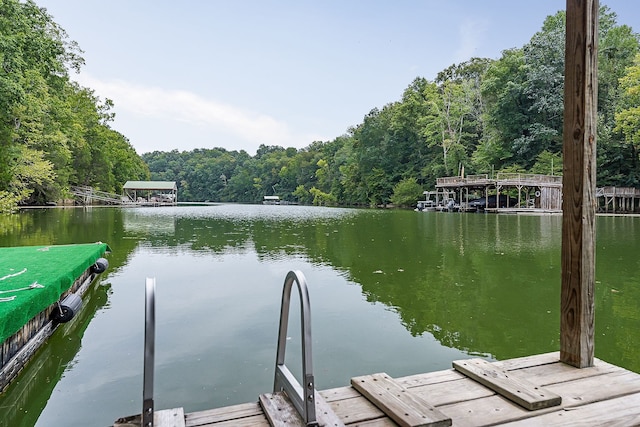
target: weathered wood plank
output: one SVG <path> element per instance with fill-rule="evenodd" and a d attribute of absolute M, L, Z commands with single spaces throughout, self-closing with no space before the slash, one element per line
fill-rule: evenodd
<path fill-rule="evenodd" d="M 259 395 L 259 402 L 269 423 L 273 426 L 304 426 L 305 424 L 302 418 L 286 394 L 282 392 L 270 393 Z M 328 403 L 324 400 L 320 394 L 315 392 L 315 404 L 316 420 L 320 427 L 344 427 L 344 423 L 341 420 L 334 412 Z"/>
<path fill-rule="evenodd" d="M 561 401 L 561 397 L 526 380 L 516 374 L 498 369 L 492 364 L 482 359 L 468 359 L 470 360 L 454 361 L 453 364 L 454 368 L 478 382 L 493 390 L 508 399 L 517 403 L 527 409 L 534 410 L 560 405 Z"/>
<path fill-rule="evenodd" d="M 402 386 L 409 388 L 418 387 L 424 385 L 428 385 L 459 380 L 466 377 L 453 369 L 447 369 L 449 370 L 418 374 L 396 379 Z"/>
<path fill-rule="evenodd" d="M 271 426 L 280 426 L 305 427 L 305 423 L 296 409 L 283 392 L 261 394 L 259 397 L 259 402 Z"/>
<path fill-rule="evenodd" d="M 15 379 L 26 364 L 40 347 L 53 333 L 58 326 L 49 321 L 45 326 L 40 329 L 26 344 L 22 346 L 0 370 L 0 392 L 4 391 L 13 380 Z"/>
<path fill-rule="evenodd" d="M 595 260 L 596 154 L 597 90 L 597 64 L 598 0 L 567 0 L 566 23 L 563 147 L 563 215 L 561 261 L 561 310 L 560 333 L 560 359 L 564 362 L 580 368 L 592 366 L 594 355 L 594 312 Z"/>
<path fill-rule="evenodd" d="M 385 414 L 377 407 L 358 392 L 358 397 L 337 401 L 333 401 L 329 403 L 333 410 L 345 424 L 360 423 L 378 419 L 385 418 Z"/>
<path fill-rule="evenodd" d="M 333 409 L 323 398 L 316 390 L 315 394 L 316 412 L 316 417 L 321 427 L 346 427 L 342 421 L 333 410 Z"/>
<path fill-rule="evenodd" d="M 630 394 L 640 393 L 640 375 L 626 370 L 605 375 L 583 378 L 572 381 L 550 385 L 545 388 L 562 396 L 562 407 L 571 410 L 577 407 L 591 404 Z M 533 411 L 527 410 L 500 396 L 495 395 L 490 397 L 470 400 L 449 405 L 439 406 L 440 411 L 453 418 L 456 427 L 465 426 L 498 425 L 524 419 L 538 420 L 543 414 L 559 411 L 561 407 L 554 407 Z M 591 426 L 590 423 L 577 425 Z M 578 372 L 582 369 L 573 368 Z M 546 425 L 542 423 L 538 425 Z"/>
<path fill-rule="evenodd" d="M 498 367 L 505 370 L 513 370 L 548 364 L 557 363 L 560 359 L 560 354 L 557 350 L 556 352 L 552 352 L 516 358 L 493 362 Z"/>
<path fill-rule="evenodd" d="M 563 395 L 563 407 L 570 407 L 588 404 L 589 403 L 614 398 L 628 394 L 636 393 L 640 393 L 640 375 L 634 373 L 629 371 L 622 371 L 609 374 L 604 376 L 590 377 L 568 382 L 555 384 L 547 386 L 547 390 Z"/>
<path fill-rule="evenodd" d="M 356 424 L 350 424 L 348 425 L 353 425 L 359 427 L 397 427 L 397 424 L 395 422 L 388 418 L 384 417 L 379 419 L 368 421 L 363 422 L 359 422 Z"/>
<path fill-rule="evenodd" d="M 193 425 L 189 424 L 185 427 L 272 427 L 264 416 L 253 416 L 255 417 L 250 417 L 225 421 L 221 421 L 213 423 L 201 424 L 197 424 Z"/>
<path fill-rule="evenodd" d="M 418 376 L 405 377 L 396 379 L 400 384 L 428 400 L 432 404 L 437 407 L 467 400 L 478 399 L 494 395 L 493 391 L 460 373 L 456 372 L 460 379 L 443 383 L 423 383 Z M 553 391 L 550 385 L 555 384 L 620 372 L 629 372 L 617 366 L 595 359 L 595 367 L 581 369 L 556 361 L 556 363 L 536 365 L 515 371 L 516 375 L 523 376 L 530 382 Z M 414 387 L 407 387 L 407 384 L 422 384 Z M 407 383 L 407 378 L 412 380 Z"/>
<path fill-rule="evenodd" d="M 185 427 L 185 417 L 183 408 L 175 408 L 157 411 L 154 412 L 154 427 Z"/>
<path fill-rule="evenodd" d="M 519 375 L 538 385 L 544 385 L 547 390 L 562 396 L 562 406 L 530 411 L 496 394 L 487 388 L 451 369 L 444 372 L 413 375 L 395 380 L 401 385 L 420 384 L 408 390 L 420 397 L 425 398 L 446 416 L 451 417 L 455 426 L 499 425 L 505 423 L 530 421 L 522 425 L 546 425 L 549 414 L 570 412 L 586 407 L 603 402 L 635 394 L 640 394 L 640 375 L 596 359 L 594 368 L 578 369 L 558 361 L 556 353 L 552 354 L 493 363 L 515 368 L 514 372 L 507 370 L 508 374 Z M 328 404 L 346 426 L 389 427 L 397 424 L 363 396 L 354 387 L 346 386 L 319 392 L 328 402 Z M 265 427 L 270 425 L 261 410 L 259 404 L 254 403 L 209 410 L 186 415 L 186 427 L 245 427 L 250 426 Z M 599 418 L 595 411 L 592 415 L 589 411 L 583 412 L 587 418 L 586 424 L 582 424 L 579 419 L 570 418 L 569 425 L 607 425 L 612 418 L 609 413 Z M 633 412 L 629 417 L 623 413 L 619 421 L 613 420 L 610 425 L 634 425 Z M 624 409 L 624 404 L 613 402 L 612 411 L 619 405 Z M 441 381 L 445 377 L 449 381 Z"/>
<path fill-rule="evenodd" d="M 268 425 L 268 423 L 257 401 L 251 403 L 241 404 L 195 412 L 186 414 L 185 418 L 187 427 L 191 427 L 214 424 L 215 423 L 230 420 L 237 420 L 250 417 L 261 416 Z"/>
<path fill-rule="evenodd" d="M 617 367 L 613 365 L 601 362 L 596 359 L 593 367 L 579 368 L 560 362 L 542 366 L 537 366 L 516 371 L 517 374 L 525 376 L 530 381 L 544 387 L 553 384 L 576 380 L 582 378 L 592 377 L 614 373 L 623 371 L 623 368 Z"/>
<path fill-rule="evenodd" d="M 421 397 L 404 388 L 385 373 L 351 378 L 352 386 L 370 400 L 388 416 L 401 426 L 406 427 L 431 426 L 450 426 L 453 422 L 447 417 Z"/>
<path fill-rule="evenodd" d="M 550 411 L 555 410 L 555 408 L 542 409 L 537 411 L 530 411 L 516 404 L 501 396 L 493 394 L 493 396 L 446 405 L 438 407 L 443 413 L 452 418 L 455 427 L 472 427 L 492 425 L 498 425 L 502 423 L 529 417 L 535 417 Z"/>
<path fill-rule="evenodd" d="M 440 383 L 426 385 L 410 389 L 410 391 L 424 398 L 431 404 L 437 407 L 463 401 L 482 398 L 494 395 L 494 391 L 463 375 L 464 378 L 444 384 Z"/>
<path fill-rule="evenodd" d="M 325 401 L 329 402 L 346 399 L 353 398 L 361 396 L 353 387 L 349 386 L 340 387 L 321 391 L 319 392 L 325 400 Z"/>
<path fill-rule="evenodd" d="M 598 402 L 588 405 L 572 408 L 566 408 L 558 411 L 554 411 L 535 418 L 526 419 L 504 424 L 505 426 L 516 427 L 559 426 L 596 426 L 619 427 L 636 426 L 640 425 L 640 394 L 635 394 Z"/>

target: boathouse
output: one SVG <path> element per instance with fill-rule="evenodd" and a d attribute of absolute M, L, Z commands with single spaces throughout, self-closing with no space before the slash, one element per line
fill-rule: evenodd
<path fill-rule="evenodd" d="M 467 210 L 471 199 L 481 197 L 508 195 L 516 200 L 515 206 L 504 206 L 496 205 L 496 212 L 515 211 L 539 211 L 560 213 L 562 209 L 562 176 L 518 173 L 497 173 L 495 178 L 490 178 L 487 174 L 471 175 L 467 176 L 438 178 L 436 182 L 436 191 L 449 191 L 455 193 L 460 206 L 460 210 Z"/>
<path fill-rule="evenodd" d="M 640 208 L 640 189 L 629 187 L 625 187 L 605 186 L 597 189 L 596 194 L 598 201 L 598 211 L 608 213 L 632 213 L 637 212 Z"/>
<path fill-rule="evenodd" d="M 178 201 L 177 185 L 175 181 L 127 181 L 123 187 L 123 195 L 133 202 L 139 204 L 162 205 L 176 205 Z"/>
<path fill-rule="evenodd" d="M 280 204 L 280 200 L 279 196 L 275 195 L 271 195 L 271 196 L 266 195 L 263 197 L 263 201 L 262 203 L 266 205 L 278 205 Z"/>

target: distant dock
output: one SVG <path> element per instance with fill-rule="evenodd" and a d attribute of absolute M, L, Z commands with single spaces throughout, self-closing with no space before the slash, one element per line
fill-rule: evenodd
<path fill-rule="evenodd" d="M 425 194 L 436 194 L 436 206 L 438 202 L 438 194 L 447 197 L 455 197 L 459 202 L 458 211 L 473 211 L 478 210 L 469 204 L 471 194 L 479 194 L 486 197 L 490 194 L 497 194 L 516 193 L 515 206 L 492 206 L 482 210 L 487 212 L 500 213 L 517 213 L 521 214 L 532 213 L 562 213 L 562 176 L 514 173 L 498 173 L 495 178 L 491 178 L 486 174 L 437 178 L 435 192 L 425 192 Z M 608 186 L 596 188 L 595 197 L 597 204 L 597 213 L 622 213 L 627 214 L 640 212 L 640 190 L 632 187 L 623 187 Z"/>

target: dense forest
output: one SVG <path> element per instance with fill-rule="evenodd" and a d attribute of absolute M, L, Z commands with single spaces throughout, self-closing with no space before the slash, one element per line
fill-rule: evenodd
<path fill-rule="evenodd" d="M 418 77 L 407 87 L 399 100 L 371 110 L 361 122 L 331 141 L 317 141 L 300 150 L 275 146 L 261 146 L 254 157 L 243 151 L 227 151 L 222 148 L 148 153 L 141 156 L 149 166 L 152 179 L 178 181 L 181 200 L 257 202 L 265 195 L 276 195 L 290 201 L 328 205 L 357 205 L 374 206 L 384 204 L 413 205 L 425 189 L 433 188 L 437 177 L 459 175 L 464 167 L 465 174 L 492 173 L 500 171 L 562 175 L 562 149 L 565 13 L 559 12 L 546 19 L 541 29 L 521 48 L 505 50 L 499 59 L 474 58 L 441 71 L 433 81 Z M 638 154 L 640 143 L 640 71 L 639 38 L 629 26 L 618 25 L 615 13 L 603 6 L 600 12 L 599 61 L 598 185 L 640 186 L 640 169 Z"/>
<path fill-rule="evenodd" d="M 68 77 L 82 65 L 81 52 L 46 12 L 30 1 L 2 0 L 0 18 L 2 67 L 0 71 L 0 210 L 19 204 L 42 203 L 63 198 L 72 185 L 90 185 L 104 191 L 119 192 L 125 181 L 147 179 L 177 181 L 181 201 L 213 201 L 260 202 L 264 195 L 275 195 L 292 202 L 323 205 L 413 205 L 425 189 L 433 188 L 437 177 L 505 171 L 550 174 L 562 174 L 562 141 L 565 17 L 562 11 L 548 17 L 524 47 L 505 50 L 499 59 L 474 58 L 441 71 L 433 81 L 417 76 L 397 100 L 367 113 L 361 122 L 330 141 L 314 141 L 302 149 L 261 145 L 256 154 L 219 148 L 145 153 L 140 158 L 125 137 L 110 127 L 112 102 L 98 99 L 91 89 L 80 87 Z M 598 185 L 640 186 L 640 37 L 630 27 L 618 24 L 616 14 L 604 6 L 600 7 L 598 101 Z M 211 147 L 224 143 L 212 141 Z"/>
<path fill-rule="evenodd" d="M 65 31 L 41 8 L 31 1 L 1 0 L 0 6 L 0 212 L 10 212 L 19 204 L 43 204 L 66 197 L 72 185 L 91 185 L 106 191 L 120 192 L 124 183 L 130 179 L 149 179 L 148 168 L 125 137 L 110 127 L 112 102 L 108 100 L 100 100 L 91 89 L 81 87 L 70 79 L 70 73 L 78 71 L 83 64 L 82 52 L 75 42 L 69 41 Z"/>

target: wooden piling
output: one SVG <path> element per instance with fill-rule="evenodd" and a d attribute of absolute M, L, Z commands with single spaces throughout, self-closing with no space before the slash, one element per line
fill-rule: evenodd
<path fill-rule="evenodd" d="M 560 339 L 560 360 L 576 367 L 593 367 L 594 353 L 595 217 L 596 139 L 597 104 L 597 49 L 599 0 L 566 0 L 566 29 L 563 152 L 564 160 L 563 183 L 563 217 L 561 262 L 562 270 Z"/>

